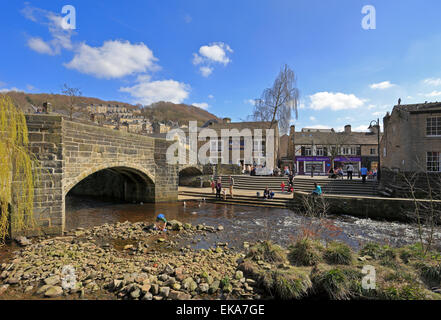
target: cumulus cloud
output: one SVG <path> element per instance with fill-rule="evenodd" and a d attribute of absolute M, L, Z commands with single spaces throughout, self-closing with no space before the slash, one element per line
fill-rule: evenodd
<path fill-rule="evenodd" d="M 206 45 L 200 47 L 198 53 L 193 53 L 193 65 L 200 65 L 199 69 L 201 73 L 204 77 L 208 77 L 213 71 L 212 64 L 223 64 L 224 66 L 228 65 L 231 61 L 228 54 L 233 52 L 229 45 L 222 42 L 219 42 Z"/>
<path fill-rule="evenodd" d="M 312 121 L 315 121 L 317 119 L 313 116 L 311 116 L 308 118 Z"/>
<path fill-rule="evenodd" d="M 371 84 L 370 87 L 372 89 L 384 90 L 395 86 L 395 84 L 393 84 L 389 81 L 383 81 L 383 82 Z"/>
<path fill-rule="evenodd" d="M 0 93 L 10 92 L 13 91 L 18 92 L 22 92 L 24 91 L 15 87 L 10 87 L 12 88 L 4 88 L 0 89 Z"/>
<path fill-rule="evenodd" d="M 208 98 L 213 99 L 214 97 L 211 93 L 210 95 L 209 93 Z"/>
<path fill-rule="evenodd" d="M 200 69 L 201 74 L 205 77 L 207 77 L 213 72 L 213 68 L 208 66 L 204 66 L 200 67 Z"/>
<path fill-rule="evenodd" d="M 204 102 L 200 102 L 202 103 L 192 103 L 192 105 L 200 108 L 205 110 L 209 108 L 209 107 L 208 103 Z"/>
<path fill-rule="evenodd" d="M 132 44 L 128 41 L 108 40 L 100 47 L 92 47 L 84 43 L 79 48 L 71 62 L 65 64 L 66 68 L 74 69 L 82 73 L 89 74 L 101 78 L 117 78 L 126 76 L 132 74 L 154 70 L 158 67 L 153 63 L 157 60 L 154 56 L 152 51 L 143 43 L 136 44 Z"/>
<path fill-rule="evenodd" d="M 428 97 L 436 97 L 441 96 L 441 91 L 432 91 L 432 92 L 424 94 L 420 94 L 420 95 Z"/>
<path fill-rule="evenodd" d="M 336 93 L 326 92 L 320 92 L 310 96 L 311 101 L 310 108 L 316 110 L 330 109 L 334 111 L 349 109 L 355 109 L 360 107 L 364 104 L 364 100 L 357 97 L 353 94 Z"/>
<path fill-rule="evenodd" d="M 427 85 L 434 86 L 441 86 L 441 78 L 428 78 L 424 80 L 423 79 L 423 83 Z"/>
<path fill-rule="evenodd" d="M 71 38 L 74 33 L 73 29 L 64 28 L 63 17 L 56 13 L 42 9 L 33 7 L 27 5 L 21 12 L 26 18 L 34 22 L 47 26 L 52 39 L 46 40 L 46 41 L 39 37 L 30 37 L 27 42 L 27 45 L 33 50 L 41 54 L 56 55 L 60 54 L 62 49 L 72 50 L 73 46 Z"/>
<path fill-rule="evenodd" d="M 163 80 L 159 81 L 146 81 L 140 82 L 135 85 L 131 87 L 121 87 L 120 91 L 124 92 L 128 92 L 134 98 L 134 102 L 143 104 L 148 105 L 155 102 L 162 101 L 167 101 L 175 103 L 181 103 L 188 97 L 190 89 L 190 85 L 173 80 Z"/>

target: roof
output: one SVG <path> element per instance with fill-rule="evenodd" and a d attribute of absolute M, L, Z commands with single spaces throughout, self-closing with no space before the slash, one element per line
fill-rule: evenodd
<path fill-rule="evenodd" d="M 412 113 L 431 112 L 436 112 L 441 111 L 441 102 L 430 102 L 426 103 L 413 104 L 401 105 L 395 105 L 392 111 L 397 110 L 401 110 Z"/>
<path fill-rule="evenodd" d="M 269 121 L 263 121 L 261 122 L 235 122 L 223 123 L 225 122 L 217 123 L 212 123 L 208 125 L 208 128 L 217 129 L 246 129 L 244 128 L 251 129 L 269 129 L 271 122 Z M 273 129 L 277 127 L 277 122 L 276 121 L 273 125 Z"/>
<path fill-rule="evenodd" d="M 317 145 L 330 145 L 334 144 L 343 145 L 371 145 L 378 144 L 378 138 L 376 133 L 368 132 L 353 132 L 349 133 L 343 132 L 333 132 L 335 133 L 327 132 L 294 132 L 294 142 L 296 145 L 303 144 L 308 145 L 313 143 Z"/>

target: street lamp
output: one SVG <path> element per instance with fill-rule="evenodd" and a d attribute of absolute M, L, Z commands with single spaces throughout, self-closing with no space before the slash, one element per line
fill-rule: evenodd
<path fill-rule="evenodd" d="M 380 181 L 381 175 L 381 166 L 380 147 L 380 125 L 378 117 L 377 120 L 373 120 L 371 121 L 369 126 L 368 129 L 372 129 L 372 127 L 373 127 L 377 127 L 377 137 L 378 143 L 377 147 L 378 165 L 377 176 L 377 180 Z M 375 123 L 375 125 L 373 126 L 372 125 L 372 123 Z"/>

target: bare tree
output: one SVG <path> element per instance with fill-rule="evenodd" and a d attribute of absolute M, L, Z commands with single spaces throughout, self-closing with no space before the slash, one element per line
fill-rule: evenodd
<path fill-rule="evenodd" d="M 277 121 L 279 125 L 280 134 L 284 134 L 288 132 L 292 113 L 294 111 L 297 120 L 298 116 L 298 112 L 297 107 L 299 95 L 299 91 L 296 85 L 296 80 L 294 72 L 286 63 L 282 68 L 272 87 L 264 90 L 260 99 L 256 99 L 254 109 L 251 118 L 255 121 L 270 121 L 270 129 Z"/>
<path fill-rule="evenodd" d="M 70 116 L 70 120 L 72 120 L 73 116 L 73 112 L 74 106 L 77 101 L 77 98 L 81 96 L 82 94 L 79 88 L 72 88 L 70 87 L 65 83 L 63 87 L 62 92 L 63 94 L 68 96 L 69 98 L 69 106 Z"/>

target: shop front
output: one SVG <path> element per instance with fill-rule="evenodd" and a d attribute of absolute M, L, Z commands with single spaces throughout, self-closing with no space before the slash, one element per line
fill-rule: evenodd
<path fill-rule="evenodd" d="M 330 158 L 323 156 L 297 156 L 295 160 L 296 162 L 297 174 L 302 175 L 310 175 L 312 171 L 316 175 L 327 175 L 330 168 Z"/>
<path fill-rule="evenodd" d="M 334 158 L 334 168 L 342 168 L 345 173 L 347 165 L 352 164 L 354 168 L 354 173 L 360 172 L 359 171 L 361 167 L 361 161 L 362 161 L 361 157 L 351 157 L 343 156 L 339 156 Z"/>

